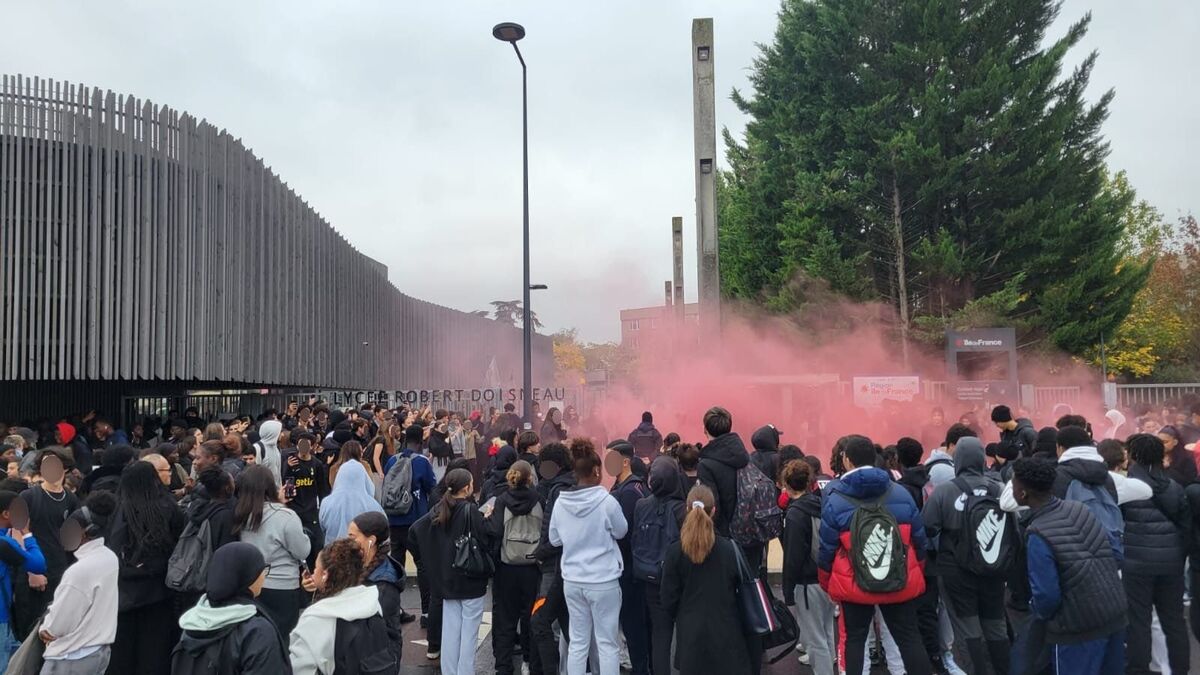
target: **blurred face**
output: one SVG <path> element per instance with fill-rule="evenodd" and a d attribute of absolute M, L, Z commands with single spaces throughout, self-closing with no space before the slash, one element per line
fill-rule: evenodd
<path fill-rule="evenodd" d="M 297 412 L 298 408 L 298 403 L 292 402 L 287 405 L 286 414 L 290 416 L 295 416 Z"/>
<path fill-rule="evenodd" d="M 1163 443 L 1167 452 L 1173 451 L 1178 444 L 1178 442 L 1172 435 L 1161 433 L 1157 435 Z"/>
<path fill-rule="evenodd" d="M 170 465 L 164 457 L 157 456 L 148 460 L 155 468 L 159 479 L 164 486 L 169 486 L 171 479 L 171 472 Z"/>
<path fill-rule="evenodd" d="M 28 527 L 29 516 L 28 507 L 22 498 L 18 497 L 11 502 L 8 510 L 0 515 L 9 521 L 11 527 L 24 530 Z"/>
<path fill-rule="evenodd" d="M 932 423 L 936 425 L 940 425 L 944 424 L 944 414 L 941 412 L 934 412 L 931 417 Z"/>
<path fill-rule="evenodd" d="M 65 477 L 65 469 L 63 463 L 59 458 L 51 453 L 41 460 L 41 468 L 40 472 L 44 481 L 51 483 L 58 483 Z"/>
<path fill-rule="evenodd" d="M 377 545 L 376 537 L 363 534 L 358 528 L 356 524 L 352 522 L 349 527 L 347 536 L 358 544 L 364 555 L 364 560 L 369 561 L 373 559 Z"/>
<path fill-rule="evenodd" d="M 614 451 L 610 451 L 605 455 L 604 462 L 605 471 L 614 478 L 619 476 L 629 468 L 630 462 L 629 458 L 624 457 L 621 453 Z"/>
<path fill-rule="evenodd" d="M 192 433 L 198 445 L 203 439 L 203 432 L 199 429 L 192 429 Z"/>
<path fill-rule="evenodd" d="M 68 518 L 64 523 L 60 529 L 60 541 L 64 549 L 69 552 L 77 550 L 81 544 L 84 536 L 84 532 L 82 527 L 74 518 Z"/>
<path fill-rule="evenodd" d="M 216 457 L 207 453 L 206 451 L 197 446 L 191 452 L 193 463 L 196 473 L 198 473 L 208 468 L 218 464 Z"/>
<path fill-rule="evenodd" d="M 562 419 L 562 414 L 559 410 L 554 410 L 551 414 L 551 421 L 556 424 L 561 423 Z"/>
<path fill-rule="evenodd" d="M 95 435 L 99 440 L 106 440 L 112 431 L 112 427 L 107 423 L 100 423 L 95 425 L 94 430 Z"/>

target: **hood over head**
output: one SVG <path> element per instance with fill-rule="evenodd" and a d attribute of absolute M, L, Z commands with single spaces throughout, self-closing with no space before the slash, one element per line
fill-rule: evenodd
<path fill-rule="evenodd" d="M 1106 464 L 1094 446 L 1081 446 L 1067 450 L 1059 459 L 1060 471 L 1066 472 L 1072 478 L 1091 485 L 1104 486 L 1109 478 Z"/>
<path fill-rule="evenodd" d="M 601 485 L 562 490 L 555 504 L 555 509 L 561 509 L 578 519 L 585 518 L 602 505 L 609 496 L 608 490 Z"/>
<path fill-rule="evenodd" d="M 684 482 L 682 476 L 682 472 L 677 463 L 673 458 L 664 455 L 655 459 L 649 468 L 648 479 L 649 488 L 653 494 L 661 499 L 677 499 L 682 500 L 687 497 L 683 492 Z"/>
<path fill-rule="evenodd" d="M 749 462 L 749 456 L 742 440 L 738 434 L 732 432 L 713 439 L 703 446 L 700 453 L 700 458 L 713 460 L 736 470 L 745 467 Z"/>
<path fill-rule="evenodd" d="M 780 443 L 780 438 L 781 432 L 772 425 L 766 425 L 756 430 L 752 436 L 752 446 L 758 451 L 778 451 Z"/>
<path fill-rule="evenodd" d="M 954 458 L 955 476 L 970 475 L 982 476 L 985 468 L 985 453 L 981 441 L 974 437 L 963 437 L 955 446 Z"/>
<path fill-rule="evenodd" d="M 277 443 L 282 430 L 282 423 L 276 420 L 269 420 L 261 423 L 258 432 L 260 441 L 269 448 L 277 448 Z"/>
<path fill-rule="evenodd" d="M 1127 421 L 1125 416 L 1117 409 L 1111 409 L 1105 413 L 1105 416 L 1115 429 L 1124 425 Z"/>

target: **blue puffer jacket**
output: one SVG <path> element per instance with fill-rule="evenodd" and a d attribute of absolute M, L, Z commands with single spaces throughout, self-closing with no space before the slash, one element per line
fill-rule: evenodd
<path fill-rule="evenodd" d="M 865 467 L 850 472 L 827 486 L 822 508 L 818 562 L 818 576 L 821 584 L 834 600 L 866 604 L 889 604 L 907 601 L 920 595 L 924 590 L 924 578 L 921 563 L 924 559 L 927 543 L 921 514 L 911 496 L 905 488 L 893 482 L 887 471 L 873 467 Z M 845 496 L 862 501 L 875 500 L 886 493 L 885 505 L 896 519 L 901 531 L 901 538 L 908 547 L 907 584 L 903 590 L 885 594 L 870 593 L 859 588 L 855 580 L 848 555 L 850 523 L 856 508 Z"/>

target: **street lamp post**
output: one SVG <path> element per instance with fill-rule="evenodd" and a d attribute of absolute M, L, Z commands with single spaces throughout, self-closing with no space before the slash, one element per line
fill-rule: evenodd
<path fill-rule="evenodd" d="M 511 44 L 522 67 L 523 185 L 523 402 L 522 400 L 524 422 L 533 424 L 532 362 L 531 358 L 532 328 L 530 302 L 530 245 L 529 222 L 529 172 L 528 147 L 527 67 L 517 44 L 525 35 L 525 30 L 520 24 L 505 22 L 496 25 L 493 29 L 493 36 L 497 39 Z"/>

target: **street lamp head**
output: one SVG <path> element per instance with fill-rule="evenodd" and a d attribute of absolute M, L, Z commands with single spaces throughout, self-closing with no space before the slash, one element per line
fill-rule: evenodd
<path fill-rule="evenodd" d="M 545 284 L 533 284 L 529 286 L 529 290 L 547 290 L 548 286 Z"/>
<path fill-rule="evenodd" d="M 496 25 L 493 29 L 493 36 L 500 41 L 514 43 L 525 37 L 525 29 L 519 24 L 511 22 L 505 22 Z"/>

